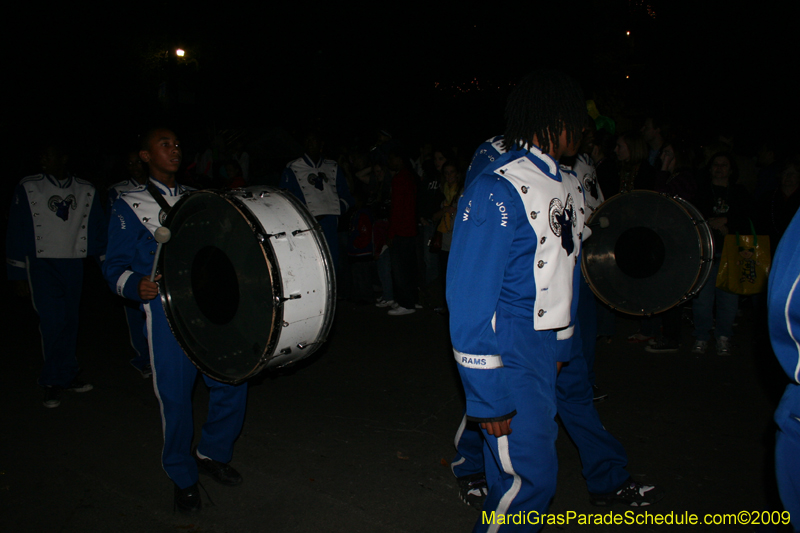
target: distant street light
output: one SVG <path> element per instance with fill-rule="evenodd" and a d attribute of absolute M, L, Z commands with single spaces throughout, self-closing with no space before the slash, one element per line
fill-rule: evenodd
<path fill-rule="evenodd" d="M 179 57 L 184 57 L 185 53 L 186 52 L 182 49 L 177 49 L 176 51 L 176 55 Z"/>

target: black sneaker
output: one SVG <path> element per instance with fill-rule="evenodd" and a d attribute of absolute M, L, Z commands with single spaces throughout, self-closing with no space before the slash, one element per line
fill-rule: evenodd
<path fill-rule="evenodd" d="M 593 395 L 593 402 L 597 402 L 605 400 L 608 396 L 608 394 L 604 392 L 596 385 L 592 385 Z"/>
<path fill-rule="evenodd" d="M 481 473 L 460 477 L 457 480 L 459 487 L 459 496 L 461 500 L 481 512 L 484 501 L 488 494 L 488 489 L 485 474 Z"/>
<path fill-rule="evenodd" d="M 646 346 L 645 351 L 652 353 L 671 353 L 679 351 L 679 346 L 677 342 L 671 341 L 664 338 L 659 338 L 655 344 Z"/>
<path fill-rule="evenodd" d="M 62 389 L 59 387 L 54 387 L 45 387 L 44 399 L 43 403 L 44 407 L 49 408 L 55 408 L 60 406 L 61 397 Z"/>
<path fill-rule="evenodd" d="M 241 484 L 243 480 L 240 474 L 232 467 L 228 464 L 219 462 L 208 458 L 200 458 L 197 453 L 196 445 L 191 452 L 196 461 L 199 473 L 210 476 L 219 483 L 228 486 L 235 486 Z"/>
<path fill-rule="evenodd" d="M 89 391 L 93 389 L 93 385 L 75 379 L 64 389 L 73 392 L 80 393 Z"/>
<path fill-rule="evenodd" d="M 130 364 L 141 374 L 144 379 L 146 379 L 152 376 L 152 370 L 151 366 L 149 362 L 142 364 L 138 362 L 136 358 L 130 360 Z"/>
<path fill-rule="evenodd" d="M 648 506 L 661 500 L 664 496 L 664 492 L 656 487 L 639 483 L 630 478 L 618 488 L 617 491 L 605 494 L 596 494 L 590 493 L 590 502 L 596 506 L 608 506 L 619 503 L 635 507 Z"/>
<path fill-rule="evenodd" d="M 175 509 L 184 514 L 189 514 L 199 512 L 202 507 L 202 503 L 199 491 L 198 485 L 194 484 L 183 489 L 179 488 L 176 483 L 174 486 L 174 509 Z"/>

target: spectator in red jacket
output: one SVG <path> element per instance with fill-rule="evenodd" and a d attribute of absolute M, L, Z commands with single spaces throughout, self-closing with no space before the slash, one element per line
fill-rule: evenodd
<path fill-rule="evenodd" d="M 417 234 L 416 211 L 416 198 L 417 180 L 415 175 L 409 170 L 405 157 L 395 148 L 389 154 L 387 163 L 392 175 L 391 206 L 390 211 L 388 237 L 390 243 L 394 294 L 397 306 L 389 310 L 389 315 L 396 316 L 410 314 L 415 312 L 417 301 L 416 262 L 415 238 Z"/>

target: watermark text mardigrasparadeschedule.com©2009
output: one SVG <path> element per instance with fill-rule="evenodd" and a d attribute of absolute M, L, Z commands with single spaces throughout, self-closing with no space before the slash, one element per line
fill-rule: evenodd
<path fill-rule="evenodd" d="M 531 511 L 527 513 L 499 514 L 483 511 L 481 517 L 483 524 L 494 524 L 567 525 L 571 524 L 584 525 L 682 525 L 774 525 L 791 523 L 789 511 L 741 511 L 737 513 L 720 513 L 700 515 L 687 512 L 680 513 L 672 512 L 664 513 L 636 512 L 629 510 L 622 513 L 611 511 L 604 513 L 579 513 L 572 511 L 560 513 L 542 513 Z"/>

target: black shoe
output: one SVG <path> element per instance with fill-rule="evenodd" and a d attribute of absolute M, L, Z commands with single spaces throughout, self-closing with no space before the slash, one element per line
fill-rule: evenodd
<path fill-rule="evenodd" d="M 484 501 L 488 494 L 488 488 L 485 475 L 482 471 L 481 473 L 465 476 L 457 478 L 457 482 L 459 486 L 459 496 L 461 500 L 481 512 Z"/>
<path fill-rule="evenodd" d="M 635 507 L 647 506 L 657 502 L 664 497 L 664 491 L 654 486 L 644 485 L 630 478 L 624 483 L 614 492 L 603 494 L 594 494 L 590 493 L 590 501 L 593 505 L 600 506 L 608 506 L 619 503 Z"/>
<path fill-rule="evenodd" d="M 659 339 L 658 338 L 655 344 L 646 346 L 645 351 L 652 353 L 673 353 L 679 351 L 679 345 L 677 341 L 670 340 L 663 337 Z"/>
<path fill-rule="evenodd" d="M 593 397 L 593 402 L 597 402 L 605 400 L 608 396 L 608 394 L 603 392 L 597 385 L 592 385 Z"/>
<path fill-rule="evenodd" d="M 152 369 L 150 363 L 148 362 L 143 363 L 137 360 L 137 358 L 130 359 L 130 363 L 142 376 L 142 377 L 146 379 L 152 376 Z"/>
<path fill-rule="evenodd" d="M 175 483 L 174 490 L 174 509 L 175 509 L 184 514 L 199 512 L 202 507 L 202 503 L 198 486 L 197 483 L 183 489 L 179 488 Z"/>
<path fill-rule="evenodd" d="M 65 389 L 65 390 L 78 393 L 86 392 L 92 390 L 93 386 L 90 384 L 74 379 Z"/>
<path fill-rule="evenodd" d="M 55 408 L 60 405 L 62 389 L 59 387 L 52 386 L 50 387 L 45 387 L 45 391 L 43 405 L 47 408 Z"/>
<path fill-rule="evenodd" d="M 197 447 L 195 446 L 191 452 L 197 463 L 199 473 L 210 476 L 216 481 L 221 484 L 229 486 L 235 486 L 241 484 L 243 480 L 240 474 L 232 467 L 228 464 L 223 463 L 210 459 L 206 459 L 200 458 L 197 454 Z"/>

